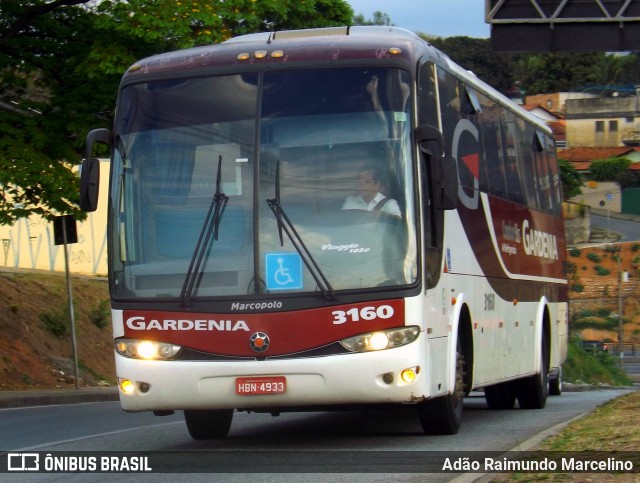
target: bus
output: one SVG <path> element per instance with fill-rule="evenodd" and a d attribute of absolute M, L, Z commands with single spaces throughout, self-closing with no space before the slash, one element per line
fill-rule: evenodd
<path fill-rule="evenodd" d="M 399 405 L 414 406 L 425 434 L 455 434 L 462 424 L 464 397 L 482 389 L 489 408 L 544 408 L 549 393 L 560 393 L 560 367 L 566 356 L 568 321 L 561 188 L 551 129 L 413 33 L 396 27 L 355 26 L 248 34 L 217 44 L 153 56 L 132 64 L 121 79 L 113 128 L 90 131 L 81 174 L 80 203 L 85 212 L 97 209 L 99 166 L 92 154 L 95 143 L 108 143 L 112 152 L 108 201 L 108 259 L 115 359 L 121 405 L 126 412 L 151 411 L 160 416 L 183 410 L 187 427 L 194 440 L 226 437 L 236 411 L 279 412 L 377 408 Z"/>

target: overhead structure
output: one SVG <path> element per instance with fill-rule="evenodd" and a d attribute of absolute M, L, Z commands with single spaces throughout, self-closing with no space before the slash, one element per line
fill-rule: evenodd
<path fill-rule="evenodd" d="M 491 45 L 494 51 L 513 52 L 533 52 L 556 51 L 576 52 L 593 51 L 631 51 L 640 50 L 640 0 L 485 0 L 485 21 L 491 25 Z"/>

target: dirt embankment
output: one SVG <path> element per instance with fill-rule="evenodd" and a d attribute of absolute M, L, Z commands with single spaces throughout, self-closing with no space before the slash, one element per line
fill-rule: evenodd
<path fill-rule="evenodd" d="M 580 331 L 584 340 L 618 341 L 618 327 L 607 323 L 608 316 L 602 314 L 609 312 L 617 320 L 618 305 L 621 300 L 624 323 L 624 343 L 640 344 L 640 242 L 623 243 L 615 244 L 621 251 L 613 251 L 604 247 L 598 247 L 569 250 L 567 255 L 568 267 L 570 309 L 574 318 L 585 318 L 587 313 L 592 313 L 593 326 Z M 602 329 L 597 325 L 601 322 Z"/>
<path fill-rule="evenodd" d="M 67 387 L 75 387 L 72 340 L 69 316 L 66 277 L 62 274 L 43 272 L 25 272 L 1 271 L 0 276 L 0 390 Z M 90 278 L 72 277 L 72 287 L 80 377 L 80 385 L 95 385 L 115 382 L 115 375 L 110 314 L 108 304 L 108 286 L 105 280 Z"/>

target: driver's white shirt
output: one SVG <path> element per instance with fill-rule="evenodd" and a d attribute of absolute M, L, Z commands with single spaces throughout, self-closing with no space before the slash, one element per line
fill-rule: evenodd
<path fill-rule="evenodd" d="M 380 201 L 386 198 L 383 194 L 378 192 L 374 198 L 368 203 L 359 195 L 354 195 L 347 197 L 342 207 L 342 210 L 360 210 L 373 211 Z M 388 214 L 400 217 L 401 213 L 398 203 L 393 199 L 389 199 L 383 206 L 380 211 Z"/>

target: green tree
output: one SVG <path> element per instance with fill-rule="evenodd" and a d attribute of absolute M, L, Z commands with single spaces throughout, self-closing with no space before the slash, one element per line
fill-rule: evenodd
<path fill-rule="evenodd" d="M 594 68 L 605 57 L 604 53 L 548 53 L 544 54 L 526 54 L 518 58 L 518 63 L 525 63 L 530 64 L 526 77 L 521 77 L 517 79 L 519 86 L 529 95 L 546 93 L 574 91 L 598 83 L 598 76 Z M 533 59 L 528 58 L 533 55 Z"/>
<path fill-rule="evenodd" d="M 34 213 L 50 218 L 58 214 L 73 214 L 79 218 L 84 216 L 77 207 L 77 177 L 71 169 L 80 160 L 86 132 L 92 128 L 110 126 L 119 80 L 126 68 L 140 58 L 166 51 L 219 42 L 240 34 L 261 31 L 349 24 L 354 16 L 351 8 L 344 0 L 260 0 L 227 0 L 223 2 L 207 2 L 200 0 L 105 0 L 98 2 L 83 0 L 3 0 L 0 4 L 0 188 L 0 223 L 6 224 Z"/>
<path fill-rule="evenodd" d="M 628 57 L 610 54 L 602 57 L 594 67 L 595 73 L 595 83 L 602 85 L 615 85 L 621 83 L 625 70 L 625 68 L 628 62 Z"/>
<path fill-rule="evenodd" d="M 627 172 L 631 163 L 631 161 L 625 158 L 608 158 L 610 159 L 596 160 L 592 162 L 589 169 L 590 171 L 591 178 L 596 181 L 613 181 L 617 182 L 619 178 Z"/>
<path fill-rule="evenodd" d="M 579 172 L 566 160 L 559 159 L 558 162 L 560 176 L 562 187 L 563 200 L 567 200 L 577 195 L 581 194 L 582 181 Z"/>
<path fill-rule="evenodd" d="M 623 189 L 638 185 L 640 182 L 640 175 L 634 171 L 628 170 L 623 172 L 618 176 L 617 181 L 618 183 Z"/>
<path fill-rule="evenodd" d="M 70 96 L 77 86 L 73 78 L 75 61 L 82 50 L 87 48 L 86 36 L 72 40 L 79 30 L 89 32 L 90 18 L 87 10 L 77 7 L 82 1 L 59 1 L 52 2 L 3 0 L 0 12 L 0 100 L 0 133 L 0 188 L 2 192 L 0 203 L 0 223 L 6 224 L 34 212 L 50 218 L 54 213 L 77 213 L 77 178 L 70 169 L 76 162 L 77 133 L 73 128 L 77 121 L 76 109 L 81 99 L 69 103 Z M 92 108 L 91 102 L 82 109 Z"/>
<path fill-rule="evenodd" d="M 361 26 L 369 25 L 394 26 L 390 18 L 387 14 L 380 11 L 375 11 L 373 14 L 373 18 L 369 20 L 365 19 L 363 14 L 358 14 L 353 17 L 352 25 L 363 25 Z"/>
<path fill-rule="evenodd" d="M 100 25 L 131 38 L 154 43 L 163 51 L 221 42 L 237 35 L 262 31 L 281 30 L 315 27 L 325 27 L 349 24 L 353 17 L 353 10 L 344 0 L 307 0 L 303 2 L 292 0 L 228 0 L 224 2 L 213 2 L 202 0 L 185 0 L 178 2 L 167 0 L 112 0 L 99 3 L 98 12 L 102 14 Z"/>
<path fill-rule="evenodd" d="M 496 89 L 505 92 L 514 85 L 516 80 L 513 75 L 512 60 L 510 54 L 497 54 L 492 51 L 488 39 L 480 39 L 461 36 L 463 37 L 429 38 L 427 41 L 446 54 L 455 62 L 464 68 L 471 71 L 478 77 Z"/>

